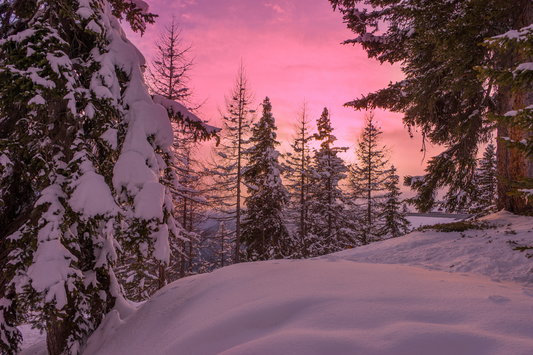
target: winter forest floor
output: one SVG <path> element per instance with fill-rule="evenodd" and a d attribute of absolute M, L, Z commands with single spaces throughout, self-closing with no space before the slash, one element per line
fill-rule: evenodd
<path fill-rule="evenodd" d="M 405 236 L 313 259 L 257 262 L 234 265 L 217 270 L 212 273 L 188 277 L 168 285 L 136 310 L 125 308 L 110 314 L 90 339 L 84 355 L 253 354 L 280 354 L 445 355 L 497 354 L 530 355 L 533 343 L 533 259 L 527 246 L 533 246 L 533 218 L 501 212 L 482 219 L 486 229 L 472 229 L 460 232 L 440 232 L 433 229 L 417 231 Z M 45 343 L 38 333 L 25 328 L 26 346 L 20 354 L 46 354 Z"/>

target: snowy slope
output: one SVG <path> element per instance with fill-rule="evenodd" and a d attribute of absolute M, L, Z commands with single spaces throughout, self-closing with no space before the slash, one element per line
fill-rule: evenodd
<path fill-rule="evenodd" d="M 533 245 L 533 218 L 513 216 L 504 212 L 486 218 L 492 223 L 500 225 L 498 229 L 473 230 L 460 233 L 416 232 L 407 236 L 310 260 L 257 262 L 226 267 L 209 274 L 188 277 L 168 285 L 130 316 L 122 320 L 117 313 L 111 314 L 91 338 L 84 355 L 197 354 L 347 354 L 413 355 L 531 354 L 533 347 L 533 306 L 532 259 L 526 258 L 526 252 L 512 250 L 518 245 Z"/>

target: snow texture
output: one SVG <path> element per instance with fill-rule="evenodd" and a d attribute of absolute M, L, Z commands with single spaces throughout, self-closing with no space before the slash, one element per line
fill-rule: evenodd
<path fill-rule="evenodd" d="M 500 213 L 489 217 L 486 221 L 499 225 L 497 229 L 465 231 L 465 238 L 458 233 L 421 232 L 314 259 L 258 262 L 233 265 L 211 273 L 184 278 L 165 287 L 130 316 L 123 318 L 112 312 L 90 339 L 84 355 L 199 354 L 292 354 L 439 355 L 504 354 L 523 355 L 530 354 L 533 347 L 533 306 L 532 261 L 506 241 L 511 239 L 522 246 L 533 244 L 532 218 Z"/>

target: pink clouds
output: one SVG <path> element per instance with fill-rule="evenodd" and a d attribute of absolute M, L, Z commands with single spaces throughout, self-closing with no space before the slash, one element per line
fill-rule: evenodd
<path fill-rule="evenodd" d="M 344 103 L 367 93 L 386 86 L 390 81 L 402 80 L 402 74 L 398 66 L 382 65 L 368 58 L 363 50 L 357 47 L 340 45 L 343 40 L 351 38 L 353 34 L 343 24 L 341 15 L 333 11 L 327 0 L 278 0 L 260 1 L 238 0 L 181 0 L 175 1 L 151 0 L 150 11 L 160 15 L 155 26 L 149 27 L 144 37 L 128 33 L 129 37 L 145 55 L 149 61 L 154 39 L 175 14 L 182 26 L 184 43 L 193 43 L 193 53 L 196 65 L 192 74 L 192 81 L 198 100 L 209 99 L 202 110 L 202 115 L 216 125 L 219 115 L 217 108 L 224 106 L 224 97 L 232 86 L 241 58 L 245 63 L 252 89 L 256 92 L 257 104 L 266 96 L 270 97 L 279 130 L 279 139 L 286 141 L 290 139 L 295 115 L 300 103 L 306 99 L 317 118 L 325 106 L 331 109 L 333 126 L 337 129 L 338 145 L 353 147 L 359 134 L 365 113 L 342 107 Z M 378 111 L 375 116 L 382 126 L 387 145 L 394 147 L 395 153 L 391 160 L 397 167 L 400 175 L 422 173 L 420 146 L 420 139 L 411 140 L 402 125 L 401 115 Z M 348 153 L 348 160 L 354 154 Z"/>

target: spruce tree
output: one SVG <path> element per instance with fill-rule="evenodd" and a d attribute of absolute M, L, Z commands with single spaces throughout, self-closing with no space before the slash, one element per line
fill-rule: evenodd
<path fill-rule="evenodd" d="M 148 67 L 147 74 L 147 81 L 151 92 L 171 100 L 174 100 L 185 104 L 189 102 L 192 94 L 189 84 L 190 80 L 190 72 L 194 64 L 188 57 L 192 47 L 191 45 L 184 45 L 181 30 L 174 15 L 171 21 L 165 28 L 155 43 L 155 47 L 154 58 Z"/>
<path fill-rule="evenodd" d="M 381 239 L 398 237 L 408 233 L 409 231 L 410 222 L 406 218 L 406 213 L 403 207 L 402 201 L 400 198 L 401 195 L 399 187 L 399 177 L 396 173 L 396 169 L 393 165 L 388 171 L 387 179 L 385 185 L 387 193 L 384 196 L 383 202 L 380 203 L 380 212 L 378 217 L 381 222 L 381 224 L 378 230 L 378 237 Z"/>
<path fill-rule="evenodd" d="M 48 354 L 77 354 L 81 352 L 88 337 L 115 306 L 125 303 L 113 269 L 121 249 L 144 258 L 166 263 L 169 256 L 168 233 L 177 234 L 170 189 L 175 179 L 171 167 L 172 128 L 168 116 L 169 112 L 183 122 L 186 110 L 172 109 L 169 102 L 155 103 L 145 89 L 142 71 L 145 59 L 126 38 L 118 20 L 124 15 L 135 30 L 144 30 L 146 21 L 153 22 L 153 16 L 139 7 L 144 2 L 104 1 L 95 2 L 56 0 L 36 4 L 19 1 L 3 3 L 0 49 L 0 78 L 5 85 L 0 86 L 0 155 L 2 163 L 0 191 L 3 251 L 2 270 L 0 313 L 0 347 L 3 353 L 15 353 L 20 344 L 20 334 L 14 327 L 31 308 L 29 320 L 33 325 L 46 330 Z M 202 122 L 191 118 L 206 137 L 214 133 L 206 130 Z"/>
<path fill-rule="evenodd" d="M 311 121 L 309 115 L 307 103 L 304 102 L 298 115 L 295 130 L 295 134 L 290 145 L 292 151 L 285 154 L 284 157 L 283 170 L 286 181 L 286 186 L 290 194 L 290 199 L 287 209 L 287 219 L 297 226 L 296 230 L 296 234 L 291 236 L 291 249 L 292 257 L 297 258 L 306 257 L 308 247 L 306 244 L 308 233 L 309 215 L 308 211 L 310 202 L 309 188 L 311 176 L 310 168 L 312 163 L 311 148 L 310 143 L 313 139 L 311 132 Z"/>
<path fill-rule="evenodd" d="M 251 147 L 244 152 L 248 162 L 243 171 L 244 182 L 248 189 L 248 195 L 245 199 L 246 208 L 242 228 L 242 240 L 247 260 L 264 260 L 278 258 L 282 258 L 288 254 L 288 233 L 284 220 L 283 209 L 288 200 L 288 193 L 281 181 L 281 167 L 278 161 L 279 152 L 274 148 L 280 144 L 276 139 L 276 130 L 275 121 L 272 115 L 272 106 L 267 96 L 262 103 L 263 110 L 262 116 L 252 129 L 252 136 L 250 140 Z"/>
<path fill-rule="evenodd" d="M 478 190 L 478 196 L 470 211 L 474 213 L 494 211 L 497 200 L 497 166 L 495 146 L 492 144 L 488 144 L 482 157 L 479 162 L 476 171 L 475 183 Z"/>
<path fill-rule="evenodd" d="M 477 68 L 495 67 L 506 68 L 517 59 L 505 53 L 501 54 L 480 45 L 487 38 L 527 25 L 533 11 L 529 0 L 506 1 L 464 0 L 440 1 L 396 0 L 384 2 L 377 0 L 329 0 L 334 8 L 340 10 L 348 27 L 358 36 L 344 43 L 360 44 L 369 56 L 382 62 L 401 63 L 406 79 L 346 104 L 357 109 L 371 109 L 379 107 L 404 114 L 403 123 L 411 130 L 416 128 L 422 133 L 424 147 L 426 142 L 443 146 L 445 151 L 429 160 L 425 175 L 421 178 L 406 180 L 417 193 L 413 201 L 420 211 L 430 211 L 435 205 L 436 190 L 448 186 L 452 197 L 458 197 L 476 193 L 471 183 L 474 173 L 479 145 L 488 141 L 495 126 L 489 119 L 491 112 L 502 115 L 511 109 L 508 105 L 517 99 L 527 105 L 525 95 L 514 96 L 509 88 L 501 85 L 492 77 L 487 80 L 480 80 Z M 518 198 L 508 195 L 512 182 L 528 177 L 527 164 L 519 154 L 506 148 L 499 143 L 498 152 L 500 184 L 499 191 L 499 207 L 513 212 L 524 213 L 531 209 Z M 502 122 L 497 128 L 499 137 L 509 137 L 517 142 L 523 139 L 523 133 Z M 472 198 L 447 198 L 458 203 L 447 205 L 448 210 L 462 210 Z M 383 22 L 386 27 L 380 32 Z"/>
<path fill-rule="evenodd" d="M 365 119 L 365 125 L 358 140 L 356 152 L 357 163 L 350 166 L 349 185 L 354 199 L 361 202 L 360 216 L 358 226 L 359 239 L 364 246 L 373 241 L 380 239 L 380 210 L 384 192 L 387 188 L 386 184 L 388 179 L 387 170 L 386 147 L 381 145 L 381 136 L 383 133 L 380 127 L 376 126 L 374 119 L 374 113 L 372 111 Z"/>
<path fill-rule="evenodd" d="M 234 248 L 234 240 L 232 240 L 232 234 L 230 230 L 226 227 L 224 222 L 221 222 L 216 235 L 212 241 L 216 257 L 215 262 L 215 267 L 219 268 L 230 265 L 234 262 L 232 257 Z"/>
<path fill-rule="evenodd" d="M 314 135 L 315 139 L 321 142 L 319 150 L 314 152 L 313 159 L 313 164 L 311 168 L 312 179 L 309 189 L 311 197 L 309 207 L 309 233 L 305 242 L 308 247 L 306 253 L 310 256 L 323 255 L 345 249 L 354 245 L 353 229 L 347 213 L 345 193 L 339 187 L 339 182 L 346 177 L 347 168 L 344 162 L 337 154 L 347 150 L 347 148 L 332 146 L 336 139 L 333 133 L 328 109 L 325 107 L 317 123 L 317 131 Z"/>
<path fill-rule="evenodd" d="M 244 151 L 248 147 L 251 128 L 255 111 L 252 107 L 255 95 L 251 92 L 243 63 L 241 62 L 235 84 L 226 100 L 226 107 L 227 115 L 222 116 L 222 127 L 220 144 L 214 150 L 214 166 L 211 170 L 215 188 L 212 197 L 220 212 L 225 215 L 224 220 L 228 221 L 235 220 L 235 242 L 234 263 L 239 263 L 241 232 L 242 204 L 243 193 L 242 186 L 243 179 L 242 170 L 245 165 Z"/>

